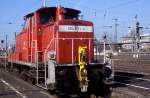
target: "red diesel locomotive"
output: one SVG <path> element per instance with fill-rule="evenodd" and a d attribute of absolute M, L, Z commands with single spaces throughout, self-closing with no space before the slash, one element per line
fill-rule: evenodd
<path fill-rule="evenodd" d="M 72 92 L 76 91 L 83 92 L 87 92 L 87 91 L 91 92 L 99 91 L 100 86 L 105 78 L 106 75 L 104 75 L 105 71 L 105 64 L 99 64 L 94 62 L 94 34 L 93 23 L 89 21 L 81 20 L 79 18 L 80 11 L 73 9 L 59 6 L 57 7 L 44 7 L 39 9 L 33 13 L 28 14 L 24 17 L 25 21 L 24 27 L 20 33 L 16 36 L 16 50 L 8 53 L 8 61 L 13 69 L 17 69 L 21 76 L 22 75 L 24 79 L 30 80 L 37 85 L 50 90 L 57 90 L 60 92 Z"/>

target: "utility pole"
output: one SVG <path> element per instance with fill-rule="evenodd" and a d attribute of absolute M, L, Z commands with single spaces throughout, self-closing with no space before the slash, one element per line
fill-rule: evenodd
<path fill-rule="evenodd" d="M 6 71 L 7 63 L 7 51 L 8 53 L 7 46 L 8 48 L 7 43 L 7 38 L 8 36 L 6 34 L 6 42 L 5 43 L 6 45 L 5 49 L 6 47 L 5 52 L 5 62 L 4 63 L 5 69 Z"/>
<path fill-rule="evenodd" d="M 114 42 L 117 43 L 117 28 L 119 24 L 118 23 L 118 19 L 116 18 L 112 20 L 116 21 L 115 22 L 115 26 L 114 37 Z"/>
<path fill-rule="evenodd" d="M 135 36 L 136 40 L 136 44 L 137 52 L 139 52 L 140 44 L 140 29 L 144 28 L 139 26 L 140 24 L 138 21 L 136 24 L 136 32 Z"/>
<path fill-rule="evenodd" d="M 17 33 L 15 31 L 15 42 L 13 47 L 13 51 L 16 51 L 16 39 Z"/>
<path fill-rule="evenodd" d="M 103 48 L 104 60 L 103 62 L 105 65 L 106 61 L 106 42 L 107 38 L 106 33 L 103 37 L 104 42 L 103 45 L 104 43 Z"/>
<path fill-rule="evenodd" d="M 135 22 L 138 22 L 138 15 L 136 14 L 134 18 L 135 18 Z"/>
<path fill-rule="evenodd" d="M 7 42 L 8 36 L 6 34 L 6 43 L 5 41 L 6 46 L 5 49 L 7 54 L 7 49 L 8 47 Z"/>
<path fill-rule="evenodd" d="M 15 40 L 16 40 L 16 36 L 17 36 L 16 32 L 14 32 L 15 36 Z"/>

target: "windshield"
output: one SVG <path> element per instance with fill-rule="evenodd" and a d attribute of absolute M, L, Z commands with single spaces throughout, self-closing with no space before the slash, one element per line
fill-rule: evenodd
<path fill-rule="evenodd" d="M 64 17 L 64 19 L 69 19 L 78 20 L 78 13 L 77 15 L 73 15 L 65 14 Z"/>
<path fill-rule="evenodd" d="M 69 19 L 78 20 L 80 11 L 73 9 L 66 8 L 65 11 L 64 15 L 64 19 Z"/>
<path fill-rule="evenodd" d="M 54 20 L 54 14 L 49 12 L 41 12 L 39 15 L 39 24 L 45 24 L 49 22 L 53 22 Z"/>

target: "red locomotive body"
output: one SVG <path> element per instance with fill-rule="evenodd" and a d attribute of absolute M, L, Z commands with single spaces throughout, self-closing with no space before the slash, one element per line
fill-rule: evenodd
<path fill-rule="evenodd" d="M 51 53 L 51 51 L 56 53 L 56 63 L 59 64 L 75 64 L 77 63 L 78 55 L 78 47 L 81 46 L 87 46 L 88 48 L 88 61 L 89 61 L 94 59 L 93 48 L 93 35 L 94 37 L 93 30 L 93 25 L 91 22 L 80 20 L 74 19 L 77 18 L 80 12 L 80 11 L 68 8 L 64 9 L 66 12 L 66 17 L 61 15 L 62 11 L 62 9 L 57 9 L 55 7 L 51 7 L 49 8 L 42 8 L 38 10 L 34 13 L 29 14 L 25 17 L 26 23 L 24 28 L 20 34 L 16 36 L 16 52 L 14 53 L 19 53 L 21 57 L 17 60 L 14 57 L 14 61 L 32 62 L 35 63 L 38 61 L 43 61 L 44 63 L 44 52 L 45 52 L 47 48 Z M 39 57 L 37 61 L 37 59 L 37 53 Z"/>
<path fill-rule="evenodd" d="M 97 80 L 92 77 L 94 73 L 102 69 L 103 65 L 94 63 L 94 40 L 93 23 L 88 21 L 80 20 L 79 17 L 80 11 L 74 9 L 68 8 L 64 8 L 60 6 L 58 7 L 47 7 L 41 8 L 36 11 L 25 16 L 25 24 L 20 34 L 17 35 L 16 40 L 16 51 L 8 54 L 8 62 L 12 63 L 14 67 L 12 68 L 17 68 L 21 74 L 30 79 L 38 85 L 44 86 L 46 88 L 50 89 L 59 88 L 61 92 L 64 91 L 64 87 L 69 90 L 74 89 L 76 91 L 79 87 L 83 92 L 87 91 L 87 87 L 94 89 L 92 86 L 95 82 L 93 81 L 102 81 L 101 76 L 97 74 Z"/>

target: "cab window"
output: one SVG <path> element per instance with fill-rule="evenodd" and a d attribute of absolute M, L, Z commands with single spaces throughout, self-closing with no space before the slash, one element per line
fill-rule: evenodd
<path fill-rule="evenodd" d="M 51 14 L 48 10 L 48 12 L 40 12 L 39 15 L 39 24 L 45 24 L 49 22 L 53 22 L 54 20 L 55 15 L 52 13 Z"/>
<path fill-rule="evenodd" d="M 79 18 L 79 13 L 81 12 L 71 9 L 65 9 L 64 18 L 65 19 L 78 20 Z"/>
<path fill-rule="evenodd" d="M 64 18 L 67 19 L 78 20 L 78 15 L 69 15 L 65 14 Z"/>
<path fill-rule="evenodd" d="M 28 29 L 27 28 L 29 24 L 29 19 L 27 19 L 29 18 L 25 19 L 23 26 L 24 29 Z"/>

